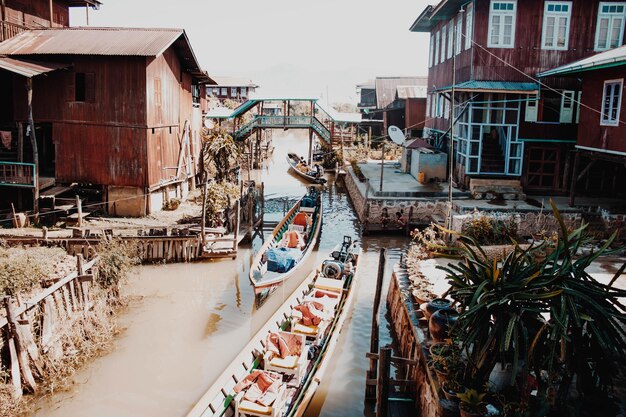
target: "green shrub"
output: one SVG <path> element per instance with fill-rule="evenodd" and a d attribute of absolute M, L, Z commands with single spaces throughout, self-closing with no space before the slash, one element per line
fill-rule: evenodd
<path fill-rule="evenodd" d="M 98 247 L 98 253 L 99 258 L 97 280 L 101 287 L 112 289 L 116 293 L 120 283 L 126 276 L 132 267 L 140 262 L 140 258 L 138 253 L 138 249 L 135 243 L 127 242 L 119 240 L 103 240 Z"/>

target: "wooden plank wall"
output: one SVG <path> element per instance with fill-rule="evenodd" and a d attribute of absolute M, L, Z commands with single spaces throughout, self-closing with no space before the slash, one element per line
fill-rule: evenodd
<path fill-rule="evenodd" d="M 50 17 L 49 0 L 28 0 L 30 1 L 5 0 L 7 16 L 7 20 L 13 23 L 16 23 L 31 27 L 49 27 Z M 53 2 L 53 16 L 54 26 L 69 26 L 69 8 L 66 2 L 55 0 Z"/>

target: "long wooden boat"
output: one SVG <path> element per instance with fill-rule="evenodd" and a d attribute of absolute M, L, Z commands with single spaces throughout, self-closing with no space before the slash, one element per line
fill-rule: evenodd
<path fill-rule="evenodd" d="M 328 181 L 322 176 L 323 170 L 319 164 L 321 172 L 318 176 L 316 171 L 310 171 L 304 172 L 298 169 L 298 163 L 302 160 L 297 154 L 293 153 L 288 153 L 287 157 L 287 161 L 289 165 L 297 175 L 303 178 L 311 183 L 318 184 L 324 184 Z"/>
<path fill-rule="evenodd" d="M 268 238 L 255 257 L 251 265 L 249 277 L 255 288 L 255 292 L 259 293 L 278 285 L 296 273 L 302 266 L 312 251 L 317 241 L 322 223 L 322 196 L 320 191 L 314 187 L 310 187 L 306 195 L 296 202 L 274 229 L 270 238 Z M 288 239 L 295 230 L 303 239 L 304 245 L 297 248 L 284 248 Z M 277 256 L 292 256 L 293 260 L 288 268 L 281 268 L 285 265 L 278 264 L 272 261 Z M 309 219 L 310 223 L 306 222 L 305 226 L 294 224 L 301 220 L 302 213 Z"/>
<path fill-rule="evenodd" d="M 327 370 L 345 322 L 355 298 L 355 286 L 360 270 L 360 251 L 350 237 L 344 237 L 344 241 L 333 250 L 319 268 L 312 272 L 292 294 L 235 358 L 216 380 L 212 386 L 200 399 L 186 417 L 238 417 L 249 416 L 302 417 L 312 399 Z M 275 359 L 269 356 L 272 338 L 277 335 L 286 338 L 300 338 L 303 342 L 301 352 L 293 348 L 290 352 L 295 356 L 280 360 L 286 361 L 294 357 L 298 358 L 296 366 L 276 366 Z M 240 389 L 252 380 L 271 374 L 275 379 L 273 391 L 277 393 L 275 399 L 267 405 L 260 404 L 248 399 L 248 392 Z M 297 311 L 312 300 L 319 300 L 327 317 L 315 327 L 319 330 L 314 334 L 302 329 L 302 315 Z"/>

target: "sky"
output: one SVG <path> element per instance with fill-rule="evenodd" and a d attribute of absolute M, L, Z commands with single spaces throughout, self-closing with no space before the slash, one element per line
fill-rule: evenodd
<path fill-rule="evenodd" d="M 185 29 L 200 64 L 212 76 L 246 76 L 261 86 L 261 92 L 303 95 L 311 95 L 325 99 L 332 103 L 343 102 L 357 103 L 356 84 L 381 76 L 427 75 L 428 43 L 427 34 L 409 32 L 409 27 L 430 1 L 424 0 L 182 0 L 175 1 L 155 0 L 102 0 L 101 10 L 89 11 L 89 26 L 154 27 L 173 27 Z M 72 26 L 84 26 L 86 22 L 84 7 L 71 10 L 70 21 Z"/>

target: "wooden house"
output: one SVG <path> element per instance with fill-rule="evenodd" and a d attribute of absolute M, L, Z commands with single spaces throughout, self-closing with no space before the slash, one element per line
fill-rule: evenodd
<path fill-rule="evenodd" d="M 45 27 L 69 27 L 69 7 L 85 7 L 88 14 L 89 8 L 98 9 L 102 2 L 95 0 L 31 0 L 27 1 L 21 0 L 3 0 L 0 5 L 0 42 L 8 39 L 20 33 L 29 29 L 39 29 Z"/>
<path fill-rule="evenodd" d="M 623 114 L 626 109 L 626 101 L 624 95 L 624 80 L 626 73 L 626 45 L 538 74 L 542 80 L 547 80 L 551 77 L 569 77 L 581 83 L 580 113 L 575 156 L 571 175 L 570 190 L 571 202 L 573 206 L 576 193 L 582 191 L 586 195 L 619 198 L 626 202 L 626 182 L 619 180 L 626 177 L 626 119 Z"/>
<path fill-rule="evenodd" d="M 138 216 L 160 210 L 169 196 L 185 194 L 196 173 L 202 124 L 202 112 L 207 107 L 204 84 L 213 82 L 199 65 L 186 34 L 183 29 L 81 28 L 53 28 L 26 31 L 0 44 L 0 90 L 9 92 L 0 98 L 0 129 L 10 149 L 0 147 L 0 160 L 6 164 L 34 162 L 27 138 L 31 134 L 25 79 L 32 80 L 32 116 L 38 151 L 38 178 L 48 176 L 57 184 L 77 184 L 102 191 L 102 201 L 112 214 Z M 0 179 L 0 185 L 18 185 L 19 181 L 11 178 L 9 174 Z M 29 65 L 37 65 L 45 70 L 27 72 Z M 26 184 L 38 188 L 39 181 Z"/>
<path fill-rule="evenodd" d="M 566 174 L 572 163 L 571 152 L 576 141 L 579 110 L 580 87 L 575 79 L 564 77 L 552 78 L 540 86 L 536 74 L 623 44 L 624 22 L 626 18 L 626 2 L 611 0 L 443 0 L 434 6 L 428 6 L 411 26 L 410 31 L 429 33 L 430 39 L 427 120 L 425 134 L 444 150 L 449 148 L 447 133 L 455 119 L 453 135 L 454 140 L 455 180 L 467 186 L 471 178 L 502 178 L 519 180 L 528 192 L 552 192 L 566 191 L 569 185 Z"/>
<path fill-rule="evenodd" d="M 207 97 L 215 97 L 222 101 L 228 99 L 241 102 L 245 101 L 252 96 L 259 86 L 248 79 L 237 77 L 219 77 L 215 76 L 213 78 L 216 84 L 207 89 Z"/>

